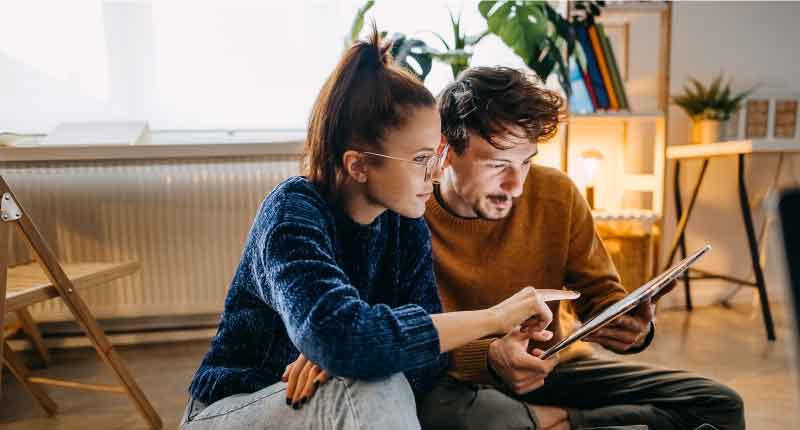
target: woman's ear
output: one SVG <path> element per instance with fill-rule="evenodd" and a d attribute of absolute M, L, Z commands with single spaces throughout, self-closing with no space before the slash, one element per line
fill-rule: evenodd
<path fill-rule="evenodd" d="M 359 183 L 365 183 L 367 180 L 367 164 L 366 155 L 354 150 L 348 150 L 343 155 L 343 167 L 347 177 L 350 178 Z"/>

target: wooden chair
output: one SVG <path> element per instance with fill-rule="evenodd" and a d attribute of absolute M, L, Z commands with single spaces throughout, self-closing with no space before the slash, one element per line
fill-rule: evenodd
<path fill-rule="evenodd" d="M 0 175 L 0 356 L 14 375 L 50 416 L 56 412 L 57 406 L 41 385 L 46 385 L 127 395 L 152 429 L 162 428 L 162 421 L 135 381 L 83 300 L 79 297 L 78 290 L 102 284 L 114 279 L 136 272 L 139 267 L 138 262 L 112 263 L 83 263 L 61 264 L 57 261 L 53 252 L 15 196 L 4 179 Z M 57 297 L 61 298 L 73 315 L 103 362 L 110 367 L 121 385 L 91 384 L 33 376 L 18 355 L 11 349 L 4 337 L 4 318 L 7 313 L 15 313 L 22 327 L 28 335 L 40 356 L 44 355 L 46 364 L 49 359 L 40 335 L 27 309 L 31 305 Z M 33 251 L 37 262 L 9 268 L 8 258 L 11 252 L 12 226 L 16 226 Z"/>

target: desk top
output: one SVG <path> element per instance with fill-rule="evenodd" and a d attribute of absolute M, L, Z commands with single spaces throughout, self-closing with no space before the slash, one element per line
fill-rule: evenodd
<path fill-rule="evenodd" d="M 739 141 L 730 141 L 705 144 L 681 145 L 669 146 L 667 149 L 667 159 L 707 158 L 732 155 L 758 153 L 795 152 L 800 152 L 800 140 L 741 140 Z"/>

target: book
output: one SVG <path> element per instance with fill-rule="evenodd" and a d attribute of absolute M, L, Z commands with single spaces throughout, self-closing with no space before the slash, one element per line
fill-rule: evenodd
<path fill-rule="evenodd" d="M 146 145 L 151 143 L 151 134 L 147 121 L 98 121 L 94 122 L 66 122 L 60 123 L 42 140 L 42 146 L 78 145 L 82 146 L 97 145 L 103 146 L 116 145 Z"/>
<path fill-rule="evenodd" d="M 606 57 L 606 61 L 609 68 L 611 80 L 619 105 L 619 109 L 624 110 L 630 110 L 625 89 L 613 49 L 610 39 L 607 36 L 602 25 L 598 25 L 598 31 Z"/>
<path fill-rule="evenodd" d="M 576 23 L 575 28 L 579 42 L 586 57 L 587 71 L 590 79 L 591 85 L 596 95 L 599 109 L 609 109 L 609 103 L 608 94 L 604 86 L 602 77 L 600 73 L 598 64 L 588 35 L 587 26 L 581 23 Z"/>
<path fill-rule="evenodd" d="M 588 72 L 586 58 L 580 43 L 577 43 L 575 47 L 573 55 L 577 63 L 578 68 L 583 78 L 585 88 L 586 88 L 591 100 L 593 107 L 593 111 L 600 109 L 596 93 L 592 85 Z"/>
<path fill-rule="evenodd" d="M 570 109 L 573 113 L 584 114 L 594 112 L 594 106 L 584 82 L 584 78 L 580 70 L 579 66 L 575 57 L 574 56 L 570 58 L 569 69 L 569 76 L 572 93 L 569 99 Z"/>
<path fill-rule="evenodd" d="M 591 24 L 588 28 L 588 34 L 597 60 L 603 83 L 608 95 L 610 109 L 615 110 L 619 109 L 618 99 L 617 98 L 612 84 L 608 67 L 605 58 L 605 54 L 602 47 L 597 28 L 598 24 Z"/>

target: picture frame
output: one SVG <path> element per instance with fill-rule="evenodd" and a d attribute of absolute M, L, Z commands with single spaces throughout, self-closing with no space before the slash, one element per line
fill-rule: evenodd
<path fill-rule="evenodd" d="M 724 140 L 744 140 L 753 139 L 776 140 L 800 140 L 800 93 L 773 90 L 771 91 L 759 91 L 754 93 L 742 100 L 741 109 L 732 115 L 730 119 L 723 124 L 722 131 Z"/>

